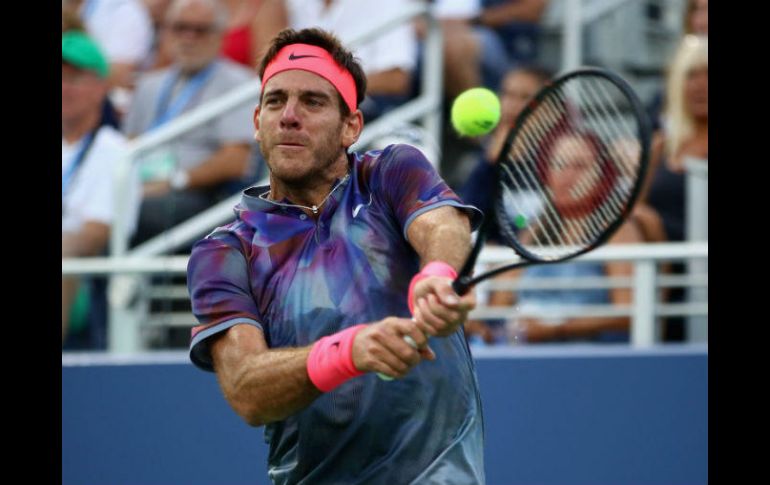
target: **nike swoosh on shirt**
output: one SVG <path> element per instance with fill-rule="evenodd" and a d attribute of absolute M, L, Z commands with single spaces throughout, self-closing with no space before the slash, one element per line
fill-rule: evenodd
<path fill-rule="evenodd" d="M 372 194 L 370 194 L 370 199 L 368 203 L 366 204 L 360 204 L 355 207 L 352 213 L 353 218 L 355 218 L 359 212 L 361 208 L 371 205 L 372 201 Z"/>
<path fill-rule="evenodd" d="M 288 58 L 290 60 L 295 60 L 303 58 L 313 57 L 317 58 L 320 56 L 310 55 L 296 55 L 292 52 Z"/>

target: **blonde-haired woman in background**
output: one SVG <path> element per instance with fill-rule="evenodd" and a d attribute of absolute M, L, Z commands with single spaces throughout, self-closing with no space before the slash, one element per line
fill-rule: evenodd
<path fill-rule="evenodd" d="M 672 168 L 680 170 L 683 157 L 688 155 L 700 158 L 707 158 L 708 148 L 708 41 L 707 37 L 687 35 L 683 39 L 671 65 L 667 82 L 667 101 L 664 116 L 665 144 L 665 155 L 673 164 Z"/>
<path fill-rule="evenodd" d="M 662 216 L 666 239 L 670 241 L 684 241 L 685 158 L 708 159 L 708 39 L 702 36 L 688 35 L 682 39 L 667 72 L 665 100 L 661 131 L 656 137 L 653 150 L 653 172 L 643 200 Z"/>
<path fill-rule="evenodd" d="M 662 118 L 662 127 L 653 141 L 651 176 L 633 215 L 646 227 L 650 228 L 646 240 L 684 241 L 686 224 L 685 190 L 687 157 L 708 160 L 708 40 L 707 36 L 687 35 L 682 38 L 669 66 L 666 81 L 665 103 Z M 668 341 L 680 341 L 685 339 L 683 320 L 671 318 L 666 323 L 663 338 Z M 680 288 L 673 288 L 668 295 L 668 301 L 681 301 L 685 292 Z M 672 264 L 670 270 L 675 273 L 683 271 L 683 264 Z"/>

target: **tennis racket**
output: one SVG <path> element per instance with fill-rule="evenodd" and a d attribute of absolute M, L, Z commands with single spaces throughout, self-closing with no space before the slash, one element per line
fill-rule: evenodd
<path fill-rule="evenodd" d="M 496 164 L 493 213 L 485 215 L 472 250 L 452 286 L 457 294 L 464 295 L 476 284 L 503 272 L 536 264 L 551 264 L 565 261 L 585 253 L 605 243 L 622 224 L 633 208 L 648 170 L 651 133 L 650 123 L 640 100 L 626 81 L 613 72 L 598 68 L 580 68 L 558 77 L 544 86 L 519 115 L 504 144 Z M 473 276 L 476 261 L 493 221 L 497 222 L 500 242 L 512 248 L 522 259 Z"/>
<path fill-rule="evenodd" d="M 457 295 L 465 295 L 475 284 L 504 272 L 536 264 L 554 264 L 579 256 L 605 243 L 622 224 L 632 209 L 647 173 L 651 135 L 650 123 L 640 101 L 628 83 L 615 73 L 601 68 L 581 68 L 557 77 L 541 89 L 517 118 L 506 139 L 496 164 L 494 186 L 483 189 L 493 191 L 494 201 L 492 213 L 486 215 L 479 229 L 472 250 L 452 286 Z M 503 265 L 473 277 L 473 269 L 494 221 L 498 223 L 500 243 L 510 247 L 521 257 L 517 262 Z M 414 341 L 410 338 L 406 341 L 416 349 Z"/>

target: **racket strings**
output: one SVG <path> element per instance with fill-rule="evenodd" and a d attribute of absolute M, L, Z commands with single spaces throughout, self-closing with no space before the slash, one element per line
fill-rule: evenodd
<path fill-rule="evenodd" d="M 616 153 L 610 153 L 617 165 L 626 176 L 633 177 L 637 169 L 633 165 L 638 158 L 641 148 L 632 129 L 625 118 L 619 111 L 617 107 L 617 101 L 613 102 L 611 96 L 606 89 L 594 82 L 587 81 L 584 85 L 587 98 L 592 98 L 593 102 L 587 105 L 585 112 L 589 120 L 594 120 L 593 124 L 598 132 L 602 133 L 604 139 L 614 140 Z M 605 110 L 601 116 L 594 108 L 595 106 L 604 110 L 604 106 L 608 106 L 615 112 L 611 115 Z M 626 153 L 628 148 L 623 142 L 634 144 L 634 154 Z M 604 123 L 596 122 L 595 119 L 616 120 L 619 123 Z M 607 146 L 602 149 L 609 150 Z"/>
<path fill-rule="evenodd" d="M 540 196 L 543 213 L 541 218 L 537 219 L 537 230 L 532 231 L 532 236 L 538 246 L 554 246 L 566 244 L 574 245 L 579 243 L 572 238 L 574 228 L 568 228 L 552 203 L 552 195 L 543 183 L 538 173 L 539 147 L 545 142 L 568 133 L 565 114 L 558 107 L 553 105 L 554 99 L 547 99 L 542 105 L 542 111 L 532 114 L 531 121 L 524 129 L 522 140 L 526 146 L 529 157 L 524 160 L 523 166 L 527 173 L 530 184 L 527 188 L 534 191 Z M 547 243 L 541 241 L 539 235 L 545 235 Z M 532 133 L 526 132 L 527 127 Z M 558 234 L 564 236 L 559 238 Z"/>
<path fill-rule="evenodd" d="M 503 236 L 510 240 L 522 241 L 522 231 L 527 233 L 525 249 L 543 259 L 560 259 L 599 241 L 607 231 L 628 209 L 637 181 L 641 156 L 641 145 L 636 134 L 639 127 L 633 108 L 622 91 L 604 77 L 584 77 L 571 78 L 549 92 L 528 115 L 519 127 L 507 156 L 501 159 L 501 197 L 511 208 L 514 215 L 497 212 Z M 517 195 L 526 192 L 537 198 L 537 213 L 530 217 L 525 216 L 528 208 Z"/>
<path fill-rule="evenodd" d="M 605 142 L 600 147 L 603 156 L 612 163 L 624 175 L 626 183 L 618 183 L 611 186 L 607 200 L 613 207 L 615 214 L 605 216 L 609 222 L 619 214 L 626 210 L 629 197 L 632 188 L 632 183 L 638 168 L 638 161 L 641 155 L 641 148 L 635 135 L 627 120 L 627 116 L 623 116 L 618 107 L 620 106 L 630 110 L 630 106 L 621 92 L 613 84 L 614 98 L 607 88 L 607 83 L 599 83 L 596 79 L 587 78 L 580 86 L 585 94 L 583 98 L 592 100 L 585 105 L 586 118 L 590 124 Z M 602 109 L 601 115 L 595 108 Z"/>
<path fill-rule="evenodd" d="M 554 98 L 548 98 L 541 104 L 541 110 L 532 113 L 527 124 L 523 126 L 519 138 L 527 156 L 514 165 L 527 175 L 522 178 L 530 183 L 525 187 L 515 187 L 517 191 L 525 188 L 533 191 L 540 197 L 542 210 L 540 217 L 534 220 L 533 229 L 529 234 L 536 247 L 581 246 L 581 241 L 576 238 L 581 232 L 572 220 L 563 218 L 552 202 L 553 195 L 548 187 L 544 185 L 539 174 L 538 162 L 540 158 L 540 151 L 538 147 L 551 140 L 570 133 L 563 102 L 557 107 Z M 560 257 L 558 253 L 555 258 Z"/>
<path fill-rule="evenodd" d="M 521 138 L 523 150 L 521 159 L 511 160 L 512 164 L 506 164 L 502 167 L 506 172 L 509 182 L 503 186 L 509 196 L 509 200 L 515 201 L 519 199 L 513 194 L 525 190 L 534 192 L 541 202 L 541 217 L 535 219 L 541 230 L 533 231 L 531 235 L 537 246 L 556 246 L 563 241 L 551 236 L 557 234 L 564 234 L 569 235 L 571 231 L 566 230 L 557 212 L 550 202 L 550 198 L 545 192 L 545 188 L 538 178 L 533 162 L 537 159 L 537 147 L 532 143 L 535 138 L 527 133 L 523 133 Z M 533 118 L 533 122 L 524 129 L 529 129 L 535 132 L 537 136 L 545 136 L 547 132 L 540 124 L 538 118 Z M 512 165 L 519 175 L 518 179 L 511 172 L 508 165 Z M 523 181 L 525 185 L 519 185 L 516 181 Z M 521 209 L 517 207 L 517 213 L 522 214 Z M 569 244 L 575 244 L 570 239 Z M 516 190 L 511 190 L 510 185 Z M 547 240 L 541 240 L 541 236 Z"/>

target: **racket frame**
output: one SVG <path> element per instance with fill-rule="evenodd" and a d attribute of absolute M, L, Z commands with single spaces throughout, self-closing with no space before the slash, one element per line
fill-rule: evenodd
<path fill-rule="evenodd" d="M 495 165 L 495 174 L 493 192 L 494 205 L 491 214 L 485 214 L 472 249 L 452 287 L 459 296 L 467 293 L 471 287 L 484 280 L 504 272 L 537 264 L 550 264 L 562 262 L 586 253 L 605 243 L 625 221 L 636 203 L 647 175 L 649 160 L 652 131 L 650 120 L 640 100 L 627 81 L 615 73 L 606 69 L 593 67 L 582 67 L 566 73 L 548 82 L 523 109 L 509 131 Z M 594 242 L 579 250 L 560 257 L 545 259 L 529 251 L 521 245 L 516 237 L 506 237 L 516 253 L 525 260 L 504 265 L 485 272 L 477 276 L 472 276 L 478 256 L 483 246 L 493 219 L 502 220 L 503 195 L 500 186 L 503 165 L 514 142 L 521 128 L 530 115 L 541 105 L 544 98 L 569 80 L 579 76 L 603 77 L 607 79 L 619 89 L 628 100 L 638 122 L 637 131 L 637 138 L 640 143 L 639 165 L 636 169 L 638 175 L 631 190 L 631 194 L 623 211 L 602 233 Z M 505 224 L 497 223 L 501 231 L 509 232 L 507 220 Z"/>

